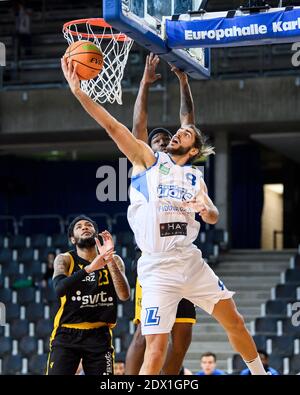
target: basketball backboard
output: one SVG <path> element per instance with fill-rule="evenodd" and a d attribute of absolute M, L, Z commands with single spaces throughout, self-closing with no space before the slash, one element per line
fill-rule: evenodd
<path fill-rule="evenodd" d="M 188 48 L 174 49 L 169 48 L 167 44 L 164 29 L 165 23 L 165 19 L 176 15 L 183 14 L 189 11 L 198 11 L 204 0 L 103 0 L 103 16 L 106 21 L 116 29 L 132 38 L 139 44 L 143 46 L 152 52 L 157 54 L 162 58 L 168 62 L 183 70 L 192 77 L 196 79 L 202 79 L 210 77 L 210 49 L 196 48 L 189 50 Z"/>

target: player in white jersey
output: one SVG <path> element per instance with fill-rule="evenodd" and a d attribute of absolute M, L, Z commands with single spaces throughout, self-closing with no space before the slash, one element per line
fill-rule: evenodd
<path fill-rule="evenodd" d="M 136 139 L 125 125 L 121 124 L 103 108 L 82 91 L 75 67 L 63 57 L 62 62 L 63 71 L 73 93 L 87 112 L 99 123 L 133 164 L 133 172 L 131 194 L 131 205 L 128 211 L 128 217 L 142 253 L 138 266 L 138 274 L 143 290 L 142 315 L 142 333 L 146 335 L 146 350 L 140 374 L 158 374 L 161 370 L 166 356 L 169 332 L 174 322 L 178 302 L 182 298 L 186 298 L 212 315 L 223 326 L 234 349 L 239 352 L 253 375 L 266 374 L 257 352 L 256 346 L 245 325 L 243 318 L 239 313 L 232 298 L 233 292 L 228 291 L 224 285 L 202 258 L 201 251 L 192 244 L 199 230 L 199 225 L 195 218 L 195 213 L 199 214 L 206 223 L 215 224 L 218 219 L 218 212 L 208 195 L 206 186 L 199 170 L 188 164 L 199 156 L 211 154 L 212 149 L 206 145 L 204 135 L 193 125 L 186 125 L 178 130 L 168 146 L 168 154 L 160 153 L 155 155 L 146 143 Z"/>

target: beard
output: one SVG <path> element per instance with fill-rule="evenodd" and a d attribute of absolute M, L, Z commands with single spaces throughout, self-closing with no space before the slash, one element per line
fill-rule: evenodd
<path fill-rule="evenodd" d="M 91 237 L 83 238 L 75 238 L 75 246 L 82 249 L 85 248 L 90 248 L 95 246 L 96 244 L 96 243 L 94 238 L 98 236 L 97 235 L 95 232 Z"/>
<path fill-rule="evenodd" d="M 172 155 L 184 155 L 189 152 L 189 150 L 193 147 L 184 147 L 180 146 L 176 148 L 170 147 L 168 144 L 167 148 L 167 152 Z"/>

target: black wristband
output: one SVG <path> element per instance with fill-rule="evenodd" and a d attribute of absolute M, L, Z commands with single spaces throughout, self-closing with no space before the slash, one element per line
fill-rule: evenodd
<path fill-rule="evenodd" d="M 88 274 L 84 269 L 82 269 L 69 276 L 64 275 L 60 275 L 56 276 L 53 280 L 53 283 L 55 291 L 58 296 L 58 297 L 62 297 L 66 295 L 67 291 L 72 291 L 72 290 L 76 291 L 77 286 L 79 282 L 83 280 Z"/>

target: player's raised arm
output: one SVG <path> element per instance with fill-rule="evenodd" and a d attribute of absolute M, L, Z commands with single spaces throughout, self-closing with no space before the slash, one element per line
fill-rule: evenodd
<path fill-rule="evenodd" d="M 134 136 L 139 139 L 147 143 L 148 141 L 148 133 L 147 129 L 148 117 L 148 97 L 150 85 L 157 81 L 157 80 L 161 78 L 161 74 L 156 74 L 156 68 L 159 62 L 159 57 L 151 52 L 146 58 L 145 67 L 143 77 L 141 81 L 137 97 L 135 102 L 133 118 L 133 127 L 132 131 Z"/>
<path fill-rule="evenodd" d="M 80 82 L 76 72 L 76 65 L 74 68 L 71 61 L 68 63 L 66 57 L 61 60 L 62 67 L 65 77 L 68 82 L 72 92 L 87 112 L 95 119 L 98 124 L 104 128 L 110 137 L 114 140 L 118 147 L 127 157 L 133 164 L 142 165 L 146 168 L 152 165 L 155 161 L 155 157 L 151 149 L 144 143 L 136 139 L 128 129 L 127 127 L 118 121 L 100 105 L 96 103 L 80 89 Z"/>
<path fill-rule="evenodd" d="M 179 80 L 180 86 L 180 118 L 181 126 L 191 124 L 195 125 L 195 116 L 193 99 L 190 87 L 188 80 L 188 76 L 183 72 L 175 67 L 176 66 L 171 65 L 171 70 L 175 73 Z"/>

